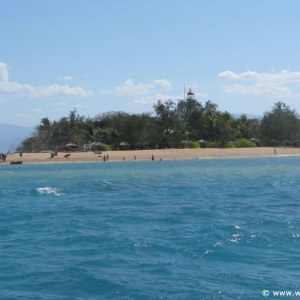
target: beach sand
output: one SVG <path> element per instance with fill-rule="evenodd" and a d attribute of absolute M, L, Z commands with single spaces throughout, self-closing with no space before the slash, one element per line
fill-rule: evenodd
<path fill-rule="evenodd" d="M 18 161 L 22 160 L 23 163 L 44 163 L 67 162 L 80 162 L 103 161 L 103 157 L 104 155 L 109 157 L 109 161 L 123 161 L 123 157 L 127 161 L 137 160 L 137 161 L 146 160 L 151 160 L 153 154 L 155 160 L 167 160 L 217 158 L 248 157 L 275 156 L 274 148 L 268 147 L 259 147 L 257 148 L 247 148 L 225 149 L 208 148 L 196 149 L 174 149 L 152 150 L 141 150 L 119 151 L 104 151 L 100 154 L 94 154 L 94 152 L 59 152 L 58 155 L 51 158 L 49 153 L 23 153 L 23 157 L 21 159 L 18 153 L 9 154 L 5 162 L 0 161 L 0 165 L 4 164 L 8 164 L 12 161 Z M 278 147 L 276 150 L 276 156 L 291 156 L 300 155 L 300 148 L 282 148 Z M 67 158 L 64 156 L 68 153 L 72 154 Z"/>

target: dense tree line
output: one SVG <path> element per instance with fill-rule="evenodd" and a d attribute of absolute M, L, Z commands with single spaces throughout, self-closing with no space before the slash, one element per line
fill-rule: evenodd
<path fill-rule="evenodd" d="M 92 118 L 87 118 L 78 114 L 76 110 L 71 111 L 68 116 L 56 121 L 51 121 L 47 118 L 43 118 L 32 136 L 24 140 L 18 148 L 23 151 L 32 152 L 51 149 L 64 150 L 67 143 L 74 143 L 80 145 L 92 142 L 100 142 L 106 145 L 107 149 L 117 149 L 121 143 L 125 141 L 130 144 L 133 149 L 162 148 L 168 148 L 181 147 L 186 145 L 184 141 L 198 141 L 202 147 L 230 147 L 263 145 L 270 146 L 280 145 L 297 146 L 300 139 L 300 123 L 299 116 L 296 111 L 291 109 L 285 104 L 281 102 L 276 103 L 270 112 L 264 113 L 263 119 L 249 119 L 245 114 L 236 119 L 228 112 L 219 111 L 217 105 L 209 101 L 203 104 L 194 99 L 180 100 L 176 103 L 170 100 L 164 102 L 160 101 L 153 105 L 154 113 L 130 114 L 123 112 L 110 112 L 99 114 Z"/>

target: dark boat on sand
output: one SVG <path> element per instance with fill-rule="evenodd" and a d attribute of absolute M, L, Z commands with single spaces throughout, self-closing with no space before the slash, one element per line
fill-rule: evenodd
<path fill-rule="evenodd" d="M 22 164 L 22 161 L 11 161 L 10 164 Z"/>

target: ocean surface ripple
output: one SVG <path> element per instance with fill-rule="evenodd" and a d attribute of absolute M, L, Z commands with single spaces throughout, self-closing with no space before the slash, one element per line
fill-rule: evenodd
<path fill-rule="evenodd" d="M 52 164 L 35 164 L 18 166 L 0 165 L 0 299 L 254 299 L 263 298 L 262 290 L 299 290 L 298 269 L 300 241 L 299 197 L 300 187 L 300 157 L 268 157 L 264 158 L 245 158 L 168 161 L 140 161 Z"/>

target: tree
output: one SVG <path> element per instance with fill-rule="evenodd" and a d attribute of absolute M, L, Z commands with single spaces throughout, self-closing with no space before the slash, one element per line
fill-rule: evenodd
<path fill-rule="evenodd" d="M 286 104 L 281 102 L 277 102 L 273 108 L 271 112 L 266 112 L 262 120 L 261 127 L 261 131 L 263 139 L 268 143 L 271 141 L 281 144 L 287 141 L 294 142 L 299 139 L 299 132 L 300 128 L 299 117 L 295 110 L 290 109 Z"/>
<path fill-rule="evenodd" d="M 201 111 L 203 108 L 201 104 L 197 100 L 193 99 L 188 99 L 184 100 L 179 100 L 176 109 L 178 117 L 181 121 L 188 122 L 189 122 L 191 116 L 194 111 Z"/>
<path fill-rule="evenodd" d="M 216 125 L 216 136 L 217 138 L 220 142 L 220 146 L 223 147 L 231 140 L 235 139 L 234 125 L 235 121 L 233 117 L 227 112 L 223 112 L 225 113 L 219 113 L 217 118 Z"/>
<path fill-rule="evenodd" d="M 182 132 L 185 134 L 187 139 L 196 139 L 201 135 L 199 131 L 203 131 L 199 129 L 201 128 L 200 122 L 202 122 L 203 110 L 201 103 L 194 99 L 187 99 L 185 100 L 179 100 L 177 106 L 176 110 L 178 117 L 178 118 L 181 123 Z"/>
<path fill-rule="evenodd" d="M 180 127 L 178 116 L 175 107 L 176 107 L 174 102 L 170 100 L 163 102 L 159 101 L 153 106 L 155 111 L 157 124 L 157 142 L 161 148 L 168 147 L 172 147 L 176 145 L 179 139 L 185 136 Z"/>
<path fill-rule="evenodd" d="M 217 131 L 216 127 L 218 114 L 217 108 L 217 104 L 212 103 L 209 99 L 205 104 L 204 111 L 204 117 L 203 136 L 205 140 L 208 140 L 215 141 L 217 138 Z"/>
<path fill-rule="evenodd" d="M 208 100 L 204 105 L 193 99 L 178 100 L 177 106 L 172 100 L 163 102 L 159 100 L 153 107 L 155 113 L 129 114 L 121 111 L 115 112 L 108 112 L 96 115 L 93 119 L 80 116 L 75 109 L 67 116 L 52 122 L 46 117 L 41 120 L 32 136 L 24 140 L 18 148 L 22 151 L 37 151 L 54 149 L 64 150 L 67 143 L 72 142 L 80 144 L 91 142 L 102 142 L 116 149 L 121 142 L 126 141 L 137 149 L 161 147 L 177 147 L 182 140 L 191 140 L 196 141 L 202 139 L 215 142 L 223 146 L 229 141 L 239 139 L 263 138 L 264 142 L 273 141 L 279 144 L 288 141 L 292 143 L 298 142 L 300 138 L 300 123 L 298 114 L 282 102 L 277 102 L 270 112 L 266 112 L 262 120 L 254 119 L 248 119 L 246 114 L 235 120 L 230 113 L 217 111 L 217 105 Z"/>
<path fill-rule="evenodd" d="M 192 140 L 196 141 L 202 139 L 204 139 L 204 132 L 205 134 L 204 125 L 205 124 L 204 117 L 204 111 L 203 109 L 201 110 L 195 110 L 190 114 L 189 119 L 188 125 L 189 139 Z"/>

